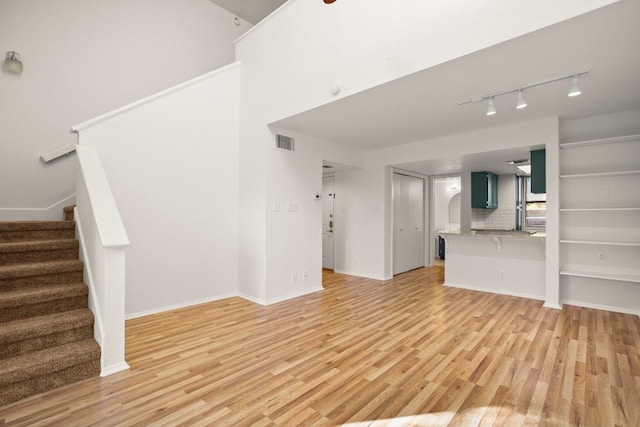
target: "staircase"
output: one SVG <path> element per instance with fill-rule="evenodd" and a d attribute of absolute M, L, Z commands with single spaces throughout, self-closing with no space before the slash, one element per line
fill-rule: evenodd
<path fill-rule="evenodd" d="M 88 308 L 88 288 L 83 282 L 83 264 L 78 258 L 79 245 L 75 237 L 75 225 L 72 215 L 72 208 L 65 208 L 66 221 L 32 222 L 0 222 L 0 406 L 80 380 L 99 375 L 100 371 L 100 348 L 93 338 L 94 315 Z"/>

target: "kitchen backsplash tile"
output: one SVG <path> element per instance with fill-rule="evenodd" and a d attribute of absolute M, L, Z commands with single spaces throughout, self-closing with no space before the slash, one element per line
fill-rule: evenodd
<path fill-rule="evenodd" d="M 506 229 L 515 229 L 516 221 L 516 211 L 515 207 L 500 207 L 494 210 L 486 209 L 472 209 L 472 220 L 471 227 L 483 229 L 489 228 Z"/>

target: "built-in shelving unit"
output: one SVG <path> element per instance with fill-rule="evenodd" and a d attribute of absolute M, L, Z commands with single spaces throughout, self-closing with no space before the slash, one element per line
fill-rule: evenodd
<path fill-rule="evenodd" d="M 560 144 L 560 221 L 560 274 L 561 298 L 562 302 L 631 313 L 640 314 L 640 231 L 640 134 L 631 136 L 565 143 Z"/>

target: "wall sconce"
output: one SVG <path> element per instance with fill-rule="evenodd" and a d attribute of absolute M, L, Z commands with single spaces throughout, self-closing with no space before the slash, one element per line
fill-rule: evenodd
<path fill-rule="evenodd" d="M 18 53 L 14 51 L 7 51 L 6 58 L 3 65 L 3 71 L 14 74 L 21 74 L 23 71 L 23 65 L 21 61 L 20 62 L 20 57 Z"/>

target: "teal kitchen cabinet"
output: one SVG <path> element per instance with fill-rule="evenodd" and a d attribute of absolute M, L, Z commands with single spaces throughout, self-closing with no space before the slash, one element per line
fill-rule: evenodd
<path fill-rule="evenodd" d="M 530 151 L 531 159 L 531 192 L 535 194 L 541 194 L 546 193 L 546 162 L 545 157 L 546 151 L 544 149 L 540 150 Z"/>
<path fill-rule="evenodd" d="M 471 181 L 472 199 L 471 208 L 494 209 L 498 208 L 498 175 L 490 172 L 482 171 L 484 172 L 471 172 Z"/>

